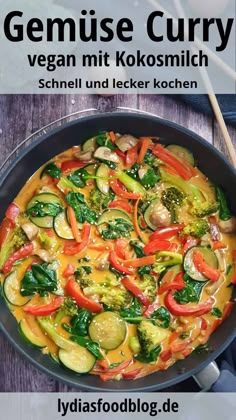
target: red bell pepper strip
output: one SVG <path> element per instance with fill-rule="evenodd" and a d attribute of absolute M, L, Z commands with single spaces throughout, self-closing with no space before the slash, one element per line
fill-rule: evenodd
<path fill-rule="evenodd" d="M 194 305 L 186 304 L 182 305 L 177 302 L 173 297 L 174 291 L 171 291 L 166 295 L 165 300 L 165 304 L 167 308 L 173 315 L 178 316 L 182 316 L 180 315 L 187 316 L 200 316 L 204 314 L 209 313 L 212 309 L 215 300 L 212 296 L 204 302 Z"/>
<path fill-rule="evenodd" d="M 208 326 L 208 325 L 207 321 L 203 318 L 202 317 L 201 324 L 201 330 L 203 331 L 207 330 Z"/>
<path fill-rule="evenodd" d="M 26 306 L 23 308 L 24 312 L 25 312 L 31 315 L 38 316 L 46 316 L 50 315 L 60 308 L 64 301 L 64 297 L 59 297 L 55 299 L 50 303 L 45 305 L 39 306 Z"/>
<path fill-rule="evenodd" d="M 156 239 L 151 241 L 143 247 L 145 248 L 143 249 L 145 254 L 153 254 L 159 251 L 165 251 L 172 250 L 173 248 L 173 244 L 170 242 L 166 240 L 164 240 Z"/>
<path fill-rule="evenodd" d="M 11 232 L 12 232 L 15 226 L 15 224 L 12 220 L 5 218 L 2 223 L 0 227 L 0 249 L 10 233 Z"/>
<path fill-rule="evenodd" d="M 102 311 L 103 309 L 102 305 L 87 298 L 82 292 L 79 285 L 75 280 L 71 279 L 69 279 L 65 286 L 65 290 L 66 294 L 74 299 L 79 307 L 86 309 L 91 312 L 94 313 L 98 313 Z"/>
<path fill-rule="evenodd" d="M 98 358 L 97 363 L 98 365 L 104 369 L 107 369 L 105 370 L 109 369 L 109 363 L 107 359 L 99 360 Z"/>
<path fill-rule="evenodd" d="M 132 359 L 121 363 L 117 366 L 113 367 L 115 368 L 108 369 L 107 373 L 114 374 L 120 373 L 122 370 L 126 369 L 129 365 L 133 363 L 133 360 Z"/>
<path fill-rule="evenodd" d="M 213 325 L 212 328 L 211 333 L 221 325 L 228 316 L 229 316 L 234 304 L 234 302 L 228 302 L 225 306 L 222 316 L 222 318 L 218 319 L 215 320 Z"/>
<path fill-rule="evenodd" d="M 220 270 L 213 268 L 205 262 L 202 253 L 197 250 L 193 252 L 193 262 L 196 269 L 205 277 L 210 280 L 214 281 L 218 281 L 221 274 Z"/>
<path fill-rule="evenodd" d="M 221 241 L 219 240 L 220 241 L 215 241 L 212 246 L 213 251 L 221 249 L 223 249 L 227 248 L 227 245 Z"/>
<path fill-rule="evenodd" d="M 147 137 L 142 137 L 140 138 L 141 142 L 141 146 L 137 162 L 140 163 L 142 163 L 146 154 L 147 151 L 151 143 L 151 139 Z"/>
<path fill-rule="evenodd" d="M 109 255 L 109 259 L 110 263 L 111 264 L 113 268 L 122 273 L 130 275 L 133 274 L 133 270 L 130 269 L 124 266 L 124 260 L 119 259 L 118 257 L 114 251 L 111 251 Z"/>
<path fill-rule="evenodd" d="M 115 153 L 124 160 L 125 160 L 126 157 L 125 153 L 118 149 L 113 151 L 115 152 Z"/>
<path fill-rule="evenodd" d="M 150 301 L 149 300 L 139 288 L 130 278 L 126 277 L 121 280 L 121 281 L 124 287 L 134 295 L 145 307 L 148 307 L 150 305 Z"/>
<path fill-rule="evenodd" d="M 82 242 L 78 243 L 75 241 L 67 241 L 64 247 L 64 254 L 67 255 L 74 255 L 80 252 L 88 245 L 90 233 L 91 231 L 91 225 L 88 224 L 84 224 L 81 236 L 81 241 Z"/>
<path fill-rule="evenodd" d="M 123 184 L 117 179 L 111 179 L 110 181 L 110 185 L 112 189 L 115 193 L 116 195 L 121 197 L 124 198 L 137 200 L 138 199 L 141 197 L 141 194 L 139 193 L 128 192 L 125 188 Z M 114 171 L 111 171 L 111 175 L 114 175 Z"/>
<path fill-rule="evenodd" d="M 167 362 L 172 356 L 172 354 L 170 350 L 165 350 L 160 353 L 160 357 L 163 362 Z"/>
<path fill-rule="evenodd" d="M 125 162 L 126 166 L 132 166 L 137 162 L 138 158 L 138 145 L 136 145 L 131 148 L 127 150 L 126 155 L 126 157 Z"/>
<path fill-rule="evenodd" d="M 33 254 L 34 248 L 32 243 L 28 243 L 22 247 L 18 250 L 13 253 L 6 261 L 2 268 L 2 272 L 5 274 L 7 274 L 12 270 L 13 266 L 14 263 L 19 260 L 27 257 Z"/>
<path fill-rule="evenodd" d="M 74 265 L 73 265 L 69 263 L 66 267 L 64 271 L 63 272 L 63 276 L 67 278 L 68 277 L 69 277 L 75 273 L 75 269 Z"/>
<path fill-rule="evenodd" d="M 122 377 L 125 379 L 134 379 L 141 373 L 142 369 L 143 368 L 139 368 L 135 369 L 131 371 L 122 373 Z"/>
<path fill-rule="evenodd" d="M 12 221 L 13 222 L 17 221 L 16 220 L 16 217 L 19 215 L 20 211 L 19 207 L 14 203 L 11 203 L 7 209 L 5 214 L 6 218 Z"/>
<path fill-rule="evenodd" d="M 155 255 L 149 255 L 151 256 L 147 256 L 139 258 L 125 260 L 123 261 L 123 265 L 126 267 L 131 267 L 135 268 L 142 267 L 147 265 L 151 265 L 155 263 L 156 259 Z"/>
<path fill-rule="evenodd" d="M 61 169 L 63 172 L 69 169 L 80 168 L 81 168 L 87 165 L 87 163 L 85 162 L 80 161 L 76 160 L 70 160 L 62 162 L 61 167 Z"/>
<path fill-rule="evenodd" d="M 127 213 L 131 214 L 132 210 L 132 208 L 130 204 L 126 201 L 121 199 L 118 199 L 113 201 L 108 204 L 108 208 L 120 208 L 127 212 Z"/>
<path fill-rule="evenodd" d="M 174 281 L 173 279 L 174 271 L 172 270 L 168 270 L 168 271 L 163 278 L 161 282 L 161 285 L 158 290 L 158 294 L 160 295 L 167 291 L 174 290 L 182 290 L 186 285 L 183 278 L 184 274 L 183 272 L 178 273 L 174 278 Z"/>
<path fill-rule="evenodd" d="M 150 241 L 156 240 L 157 239 L 164 240 L 169 239 L 176 235 L 178 233 L 183 230 L 184 226 L 184 224 L 173 224 L 169 226 L 164 228 L 161 228 L 154 232 L 150 237 Z"/>
<path fill-rule="evenodd" d="M 124 259 L 128 258 L 129 248 L 129 241 L 123 238 L 120 238 L 115 240 L 115 247 L 114 245 L 115 252 L 119 258 Z"/>
<path fill-rule="evenodd" d="M 163 161 L 164 162 L 175 169 L 182 178 L 186 180 L 190 180 L 192 176 L 192 172 L 187 164 L 188 163 L 183 163 L 178 160 L 177 158 L 161 145 L 157 144 L 153 149 L 153 154 Z"/>

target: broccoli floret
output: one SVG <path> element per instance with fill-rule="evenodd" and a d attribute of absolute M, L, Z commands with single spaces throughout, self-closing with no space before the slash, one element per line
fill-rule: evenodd
<path fill-rule="evenodd" d="M 166 330 L 158 326 L 152 325 L 154 324 L 150 321 L 144 320 L 138 325 L 137 330 L 138 337 L 141 347 L 141 351 L 142 357 L 149 359 L 150 357 L 160 345 L 163 340 L 167 337 L 168 333 Z"/>
<path fill-rule="evenodd" d="M 169 212 L 170 212 L 172 221 L 173 223 L 177 221 L 177 211 L 178 207 L 182 205 L 184 198 L 185 200 L 185 195 L 178 189 L 175 187 L 170 187 L 163 191 L 161 197 L 162 204 L 166 207 Z"/>
<path fill-rule="evenodd" d="M 74 317 L 72 316 L 77 315 L 78 309 L 78 307 L 76 303 L 72 298 L 68 297 L 66 297 L 64 301 L 64 302 L 60 308 L 60 312 L 61 310 L 66 314 L 64 315 L 69 316 Z"/>
<path fill-rule="evenodd" d="M 191 214 L 197 217 L 202 218 L 206 216 L 208 216 L 218 211 L 219 205 L 217 202 L 211 201 L 206 201 L 203 203 L 194 203 L 192 208 L 191 210 Z"/>
<path fill-rule="evenodd" d="M 100 302 L 107 306 L 107 307 L 115 310 L 119 310 L 127 306 L 131 303 L 132 298 L 130 293 L 125 289 L 121 287 L 110 287 L 105 283 L 99 283 L 93 282 L 90 286 L 83 289 L 84 295 L 89 296 L 98 295 L 100 298 Z"/>
<path fill-rule="evenodd" d="M 28 242 L 29 242 L 28 238 L 21 227 L 17 226 L 11 233 L 3 244 L 1 248 L 0 257 L 0 268 L 3 268 L 2 267 L 9 256 L 14 252 L 23 246 Z"/>
<path fill-rule="evenodd" d="M 157 292 L 157 283 L 154 277 L 148 274 L 144 274 L 142 277 L 142 279 L 138 281 L 138 286 L 142 291 L 147 298 L 148 296 L 149 301 L 152 303 L 154 300 L 156 296 Z"/>
<path fill-rule="evenodd" d="M 46 232 L 42 231 L 40 231 L 37 237 L 38 238 L 40 243 L 43 248 L 53 253 L 57 251 L 59 247 L 59 244 L 55 236 L 49 236 Z"/>
<path fill-rule="evenodd" d="M 187 225 L 185 227 L 181 233 L 181 235 L 188 235 L 193 236 L 199 238 L 203 236 L 207 233 L 209 233 L 210 229 L 209 225 L 207 221 L 203 219 L 197 219 L 192 221 Z"/>
<path fill-rule="evenodd" d="M 93 280 L 86 277 L 82 277 L 82 278 L 79 276 L 77 276 L 77 272 L 76 270 L 75 275 L 76 279 L 79 280 L 79 283 L 82 290 L 85 288 L 87 288 L 93 285 Z"/>
<path fill-rule="evenodd" d="M 182 264 L 183 259 L 182 255 L 177 253 L 166 251 L 161 251 L 156 254 L 156 262 L 154 263 L 153 270 L 155 273 L 159 273 L 163 272 L 166 268 L 171 266 L 176 265 Z"/>
<path fill-rule="evenodd" d="M 104 198 L 104 196 L 98 189 L 94 189 L 90 192 L 89 201 L 89 202 L 92 208 L 96 211 L 100 211 L 101 209 Z"/>

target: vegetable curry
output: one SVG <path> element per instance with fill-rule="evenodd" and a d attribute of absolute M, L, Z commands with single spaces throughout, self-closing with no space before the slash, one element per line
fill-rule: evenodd
<path fill-rule="evenodd" d="M 0 262 L 2 290 L 1 294 L 18 322 L 19 332 L 29 345 L 36 346 L 56 362 L 78 374 L 88 373 L 100 376 L 102 380 L 136 379 L 160 370 L 165 370 L 178 360 L 207 347 L 208 338 L 229 314 L 233 304 L 230 300 L 233 286 L 236 281 L 236 222 L 222 189 L 214 184 L 198 169 L 193 155 L 189 150 L 177 145 L 162 145 L 158 138 L 137 137 L 111 132 L 104 132 L 58 155 L 32 176 L 8 208 L 0 229 Z"/>

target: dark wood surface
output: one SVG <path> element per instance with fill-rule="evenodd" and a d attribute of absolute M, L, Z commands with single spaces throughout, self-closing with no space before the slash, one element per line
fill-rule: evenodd
<path fill-rule="evenodd" d="M 189 107 L 167 96 L 145 95 L 140 96 L 130 95 L 110 97 L 88 96 L 58 95 L 0 95 L 0 164 L 22 140 L 43 126 L 63 116 L 82 109 L 97 108 L 104 113 L 118 106 L 136 108 L 150 112 L 180 124 L 196 132 L 214 145 L 227 156 L 227 152 L 225 148 L 221 133 L 214 119 L 194 111 Z M 0 332 L 0 392 L 28 392 L 33 391 L 44 392 L 71 391 L 75 390 L 50 378 L 33 367 L 17 353 Z M 193 385 L 188 381 L 174 389 L 180 391 L 188 391 Z M 229 126 L 230 135 L 236 147 L 236 130 Z"/>

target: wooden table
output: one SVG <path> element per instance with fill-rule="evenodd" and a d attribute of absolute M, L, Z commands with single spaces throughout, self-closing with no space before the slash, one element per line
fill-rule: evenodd
<path fill-rule="evenodd" d="M 195 112 L 191 108 L 176 101 L 167 96 L 147 95 L 138 96 L 134 95 L 120 95 L 113 97 L 86 96 L 58 95 L 0 95 L 0 164 L 21 141 L 35 131 L 58 118 L 75 111 L 90 108 L 97 108 L 101 111 L 106 112 L 118 106 L 137 108 L 141 110 L 145 110 L 180 124 L 196 132 L 210 142 L 227 155 L 220 132 L 213 119 Z M 4 336 L 0 333 L 0 352 L 1 356 L 0 371 L 0 391 L 11 392 L 44 392 L 73 391 L 73 389 L 50 378 L 33 367 L 18 354 L 7 341 Z M 194 389 L 191 380 L 175 387 L 176 391 L 187 391 Z M 229 131 L 236 146 L 236 130 L 229 126 Z"/>

